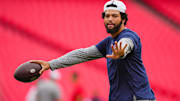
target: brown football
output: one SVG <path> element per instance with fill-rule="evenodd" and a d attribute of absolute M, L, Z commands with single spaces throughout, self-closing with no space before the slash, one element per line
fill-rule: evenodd
<path fill-rule="evenodd" d="M 40 64 L 33 63 L 27 62 L 22 64 L 16 69 L 16 70 L 14 74 L 14 78 L 19 81 L 24 82 L 31 82 L 35 80 L 40 77 L 39 71 L 40 71 L 42 67 L 41 66 Z"/>

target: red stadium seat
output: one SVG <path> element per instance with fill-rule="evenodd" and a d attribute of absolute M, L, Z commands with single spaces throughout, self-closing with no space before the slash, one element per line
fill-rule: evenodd
<path fill-rule="evenodd" d="M 155 2 L 151 0 L 141 0 L 143 1 L 159 12 L 163 15 L 168 17 L 170 19 L 176 23 L 180 25 L 180 18 L 179 14 L 180 10 L 179 4 L 180 6 L 180 1 L 178 0 L 156 0 Z"/>

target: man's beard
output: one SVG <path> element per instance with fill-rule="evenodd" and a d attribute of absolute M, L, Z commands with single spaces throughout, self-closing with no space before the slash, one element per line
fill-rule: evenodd
<path fill-rule="evenodd" d="M 112 34 L 118 32 L 121 26 L 122 22 L 121 20 L 120 24 L 116 25 L 115 24 L 113 29 L 109 29 L 107 24 L 105 25 L 107 33 L 111 33 Z"/>

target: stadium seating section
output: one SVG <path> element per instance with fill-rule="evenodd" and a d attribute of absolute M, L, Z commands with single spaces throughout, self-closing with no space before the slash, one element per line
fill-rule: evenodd
<path fill-rule="evenodd" d="M 180 6 L 180 1 L 178 0 L 155 0 L 157 1 L 149 0 L 141 0 L 144 2 L 160 13 L 165 16 L 166 16 L 171 20 L 177 24 L 179 24 L 180 26 L 180 18 L 179 14 L 180 10 L 179 4 Z"/>

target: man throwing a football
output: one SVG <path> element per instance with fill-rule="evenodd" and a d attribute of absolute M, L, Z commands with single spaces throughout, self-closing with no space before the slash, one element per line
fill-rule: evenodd
<path fill-rule="evenodd" d="M 84 62 L 100 58 L 106 58 L 107 62 L 108 73 L 110 85 L 109 101 L 155 101 L 155 97 L 153 92 L 151 88 L 150 87 L 148 79 L 145 68 L 142 62 L 141 55 L 141 44 L 139 36 L 133 31 L 125 27 L 126 24 L 128 20 L 126 12 L 126 8 L 125 4 L 121 1 L 116 0 L 112 0 L 105 3 L 104 8 L 104 12 L 102 13 L 102 17 L 104 20 L 104 24 L 107 31 L 111 35 L 100 42 L 98 44 L 90 46 L 90 47 L 74 50 L 56 59 L 49 61 L 37 60 L 33 60 L 30 62 L 41 64 L 42 68 L 40 72 L 40 74 L 49 69 L 53 70 L 66 67 Z"/>

